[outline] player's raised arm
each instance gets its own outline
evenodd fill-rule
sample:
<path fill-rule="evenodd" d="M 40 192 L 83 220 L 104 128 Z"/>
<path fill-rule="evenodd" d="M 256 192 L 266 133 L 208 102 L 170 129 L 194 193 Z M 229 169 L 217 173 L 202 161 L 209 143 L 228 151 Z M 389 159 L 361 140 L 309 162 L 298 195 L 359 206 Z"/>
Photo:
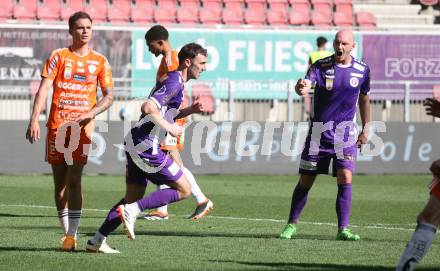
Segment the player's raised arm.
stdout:
<path fill-rule="evenodd" d="M 156 104 L 152 99 L 149 99 L 142 105 L 141 109 L 142 115 L 149 115 L 152 119 L 153 122 L 158 125 L 163 129 L 170 133 L 171 135 L 176 137 L 180 135 L 183 131 L 183 127 L 175 123 L 172 124 L 165 120 L 162 116 Z"/>
<path fill-rule="evenodd" d="M 41 82 L 38 90 L 36 94 L 31 117 L 27 130 L 26 135 L 26 139 L 28 139 L 31 144 L 38 141 L 40 139 L 40 135 L 39 118 L 42 108 L 46 101 L 49 90 L 52 86 L 54 80 L 47 78 L 43 78 Z"/>
<path fill-rule="evenodd" d="M 298 95 L 303 96 L 307 94 L 311 89 L 311 81 L 307 79 L 299 79 L 296 84 L 295 86 L 295 90 Z"/>

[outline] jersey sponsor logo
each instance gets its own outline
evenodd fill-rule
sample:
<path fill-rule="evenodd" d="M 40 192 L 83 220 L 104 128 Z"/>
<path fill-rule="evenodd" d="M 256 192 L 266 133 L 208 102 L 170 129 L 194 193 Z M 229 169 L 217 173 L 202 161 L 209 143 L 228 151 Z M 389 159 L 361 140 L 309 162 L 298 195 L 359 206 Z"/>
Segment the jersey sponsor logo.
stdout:
<path fill-rule="evenodd" d="M 70 79 L 72 74 L 72 69 L 73 68 L 69 67 L 66 66 L 64 70 L 64 75 L 62 76 L 66 79 Z"/>
<path fill-rule="evenodd" d="M 85 71 L 85 69 L 83 68 L 78 68 L 77 71 L 79 73 L 84 73 Z"/>
<path fill-rule="evenodd" d="M 81 82 L 86 82 L 86 77 L 87 76 L 76 74 L 73 76 L 73 80 Z"/>
<path fill-rule="evenodd" d="M 349 80 L 350 86 L 351 86 L 355 88 L 359 85 L 359 79 L 357 77 L 354 77 L 350 78 L 350 82 Z"/>
<path fill-rule="evenodd" d="M 353 64 L 353 68 L 357 69 L 358 70 L 363 72 L 364 70 L 365 72 L 365 66 L 362 65 L 356 62 Z"/>
<path fill-rule="evenodd" d="M 72 90 L 89 91 L 93 91 L 94 89 L 94 85 L 88 85 L 71 83 L 59 81 L 57 84 L 57 87 L 63 89 Z"/>
<path fill-rule="evenodd" d="M 100 63 L 98 61 L 92 60 L 87 60 L 87 64 L 97 65 Z"/>
<path fill-rule="evenodd" d="M 88 71 L 93 74 L 96 70 L 97 67 L 94 65 L 88 65 Z"/>
<path fill-rule="evenodd" d="M 87 82 L 93 83 L 96 82 L 97 78 L 97 76 L 95 75 L 88 75 L 87 80 Z"/>
<path fill-rule="evenodd" d="M 74 93 L 64 92 L 65 91 L 61 92 L 60 97 L 64 98 L 68 98 L 85 99 L 89 99 L 89 94 L 83 93 L 85 94 L 81 93 Z"/>
<path fill-rule="evenodd" d="M 363 78 L 363 74 L 355 73 L 350 73 L 350 75 L 354 77 Z"/>

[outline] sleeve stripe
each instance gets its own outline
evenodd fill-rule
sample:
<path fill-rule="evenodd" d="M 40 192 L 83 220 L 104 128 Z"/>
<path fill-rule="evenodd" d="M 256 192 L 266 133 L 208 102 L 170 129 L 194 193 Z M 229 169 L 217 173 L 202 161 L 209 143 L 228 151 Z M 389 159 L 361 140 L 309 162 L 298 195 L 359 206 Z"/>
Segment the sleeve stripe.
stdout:
<path fill-rule="evenodd" d="M 158 100 L 153 97 L 149 97 L 149 99 L 151 99 L 157 106 L 159 110 L 162 106 L 159 102 Z"/>

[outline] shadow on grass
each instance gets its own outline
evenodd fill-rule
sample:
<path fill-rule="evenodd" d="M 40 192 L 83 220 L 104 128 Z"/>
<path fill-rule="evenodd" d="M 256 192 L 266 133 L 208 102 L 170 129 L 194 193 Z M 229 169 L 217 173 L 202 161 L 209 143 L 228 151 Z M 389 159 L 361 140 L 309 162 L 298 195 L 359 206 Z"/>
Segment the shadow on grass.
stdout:
<path fill-rule="evenodd" d="M 47 218 L 52 217 L 57 218 L 57 216 L 55 215 L 43 215 L 27 214 L 16 214 L 4 213 L 0 213 L 0 217 L 32 217 Z"/>
<path fill-rule="evenodd" d="M 49 252 L 61 252 L 60 249 L 61 248 L 50 247 L 52 248 L 38 248 L 22 247 L 18 247 L 14 246 L 10 247 L 0 246 L 0 252 L 3 251 L 20 251 L 39 252 L 44 252 L 42 251 Z"/>
<path fill-rule="evenodd" d="M 210 262 L 217 263 L 233 263 L 238 264 L 245 265 L 249 268 L 255 267 L 257 269 L 262 267 L 271 268 L 278 270 L 311 270 L 334 271 L 394 271 L 395 267 L 374 266 L 354 265 L 327 264 L 313 263 L 302 263 L 280 262 L 252 262 L 240 261 L 210 260 Z M 431 267 L 425 268 L 421 267 L 416 269 L 419 271 L 438 271 L 438 268 Z"/>

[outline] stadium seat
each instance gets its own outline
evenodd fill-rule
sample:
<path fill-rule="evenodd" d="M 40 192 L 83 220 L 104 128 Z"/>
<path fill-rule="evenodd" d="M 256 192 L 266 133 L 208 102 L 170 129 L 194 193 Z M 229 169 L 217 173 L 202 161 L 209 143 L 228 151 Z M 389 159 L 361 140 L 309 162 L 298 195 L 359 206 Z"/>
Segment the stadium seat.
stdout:
<path fill-rule="evenodd" d="M 272 10 L 281 11 L 287 14 L 288 3 L 285 1 L 281 2 L 267 2 L 269 3 L 269 7 L 268 10 Z"/>
<path fill-rule="evenodd" d="M 333 2 L 336 13 L 337 12 L 345 13 L 351 17 L 353 16 L 353 5 L 352 0 L 334 0 Z"/>
<path fill-rule="evenodd" d="M 201 83 L 197 83 L 192 85 L 192 94 L 193 100 L 195 97 L 199 97 L 201 103 L 202 103 L 205 110 L 205 113 L 210 114 L 214 113 L 215 111 L 215 98 L 213 97 L 211 88 L 207 84 Z"/>
<path fill-rule="evenodd" d="M 83 11 L 84 9 L 84 5 L 83 1 L 73 0 L 66 0 L 64 5 L 62 5 L 61 10 L 61 20 L 66 21 L 67 21 L 70 16 L 74 13 L 78 11 Z"/>
<path fill-rule="evenodd" d="M 305 4 L 309 5 L 310 3 L 310 1 L 308 0 L 289 0 L 289 4 L 293 5 L 296 4 Z"/>
<path fill-rule="evenodd" d="M 176 16 L 177 22 L 183 24 L 197 24 L 199 23 L 198 18 L 198 9 L 193 7 L 189 7 L 185 6 L 186 7 L 182 7 L 177 11 Z"/>
<path fill-rule="evenodd" d="M 131 10 L 131 20 L 135 23 L 151 23 L 153 20 L 153 11 L 154 1 L 152 0 L 137 0 L 135 5 L 132 5 Z"/>
<path fill-rule="evenodd" d="M 208 12 L 212 15 L 213 15 L 217 18 L 212 18 L 212 20 L 218 19 L 218 21 L 220 21 L 219 19 L 221 15 L 222 5 L 223 4 L 219 1 L 215 0 L 206 0 L 202 1 L 203 5 L 203 9 L 199 11 L 201 12 L 200 15 L 201 15 L 202 11 L 205 12 L 208 10 L 211 12 Z M 203 14 L 202 16 L 205 17 Z M 201 20 L 202 22 L 202 19 Z"/>
<path fill-rule="evenodd" d="M 200 6 L 200 5 L 198 0 L 183 0 L 185 1 L 180 1 L 180 4 L 181 8 L 191 9 L 195 9 L 197 12 L 197 10 Z"/>
<path fill-rule="evenodd" d="M 204 9 L 199 10 L 199 19 L 201 24 L 213 25 L 214 24 L 221 24 L 220 15 L 221 17 L 221 11 L 219 10 L 213 10 L 204 8 Z M 218 12 L 219 14 L 216 13 Z"/>
<path fill-rule="evenodd" d="M 327 14 L 319 12 L 321 11 L 313 10 L 311 14 L 311 18 L 312 24 L 313 25 L 317 28 L 324 30 L 328 30 L 330 28 L 331 24 L 331 17 Z"/>
<path fill-rule="evenodd" d="M 34 20 L 36 19 L 37 5 L 37 0 L 20 0 L 19 2 L 15 4 L 13 12 L 14 13 L 14 17 L 19 20 Z"/>
<path fill-rule="evenodd" d="M 89 0 L 89 4 L 86 7 L 85 11 L 89 14 L 95 24 L 96 21 L 98 23 L 107 21 L 107 15 L 108 11 L 107 6 L 107 1 L 105 0 Z"/>
<path fill-rule="evenodd" d="M 238 25 L 243 24 L 243 12 L 240 8 L 240 10 L 232 9 L 223 9 L 222 12 L 222 21 L 224 24 L 231 25 Z"/>
<path fill-rule="evenodd" d="M 153 12 L 153 16 L 155 21 L 158 23 L 175 23 L 176 21 L 176 15 L 177 5 L 176 1 L 172 0 L 163 0 L 158 2 L 159 4 Z"/>
<path fill-rule="evenodd" d="M 327 14 L 329 17 L 331 14 L 331 4 L 330 0 L 311 0 L 313 6 L 313 10 L 317 11 L 323 14 Z"/>
<path fill-rule="evenodd" d="M 113 0 L 111 5 L 109 6 L 108 11 L 108 18 L 111 23 L 129 23 L 130 19 L 131 1 L 123 0 Z"/>
<path fill-rule="evenodd" d="M 275 26 L 287 25 L 287 15 L 285 11 L 277 10 L 268 10 L 267 15 L 267 20 L 268 24 Z"/>
<path fill-rule="evenodd" d="M 251 10 L 256 12 L 259 13 L 264 13 L 264 11 L 266 6 L 265 2 L 249 2 L 247 5 L 247 11 Z"/>
<path fill-rule="evenodd" d="M 333 15 L 333 22 L 335 26 L 346 27 L 352 27 L 353 25 L 353 19 L 351 15 L 349 14 L 341 12 L 334 12 Z"/>
<path fill-rule="evenodd" d="M 0 2 L 0 20 L 2 20 L 3 21 L 11 18 L 13 13 L 14 7 L 14 5 L 13 0 L 4 0 Z"/>
<path fill-rule="evenodd" d="M 376 30 L 376 19 L 374 15 L 371 12 L 363 11 L 361 12 L 356 13 L 356 21 L 358 26 L 363 30 Z"/>
<path fill-rule="evenodd" d="M 293 3 L 292 6 L 291 11 L 294 11 L 300 13 L 304 13 L 308 15 L 309 14 L 310 6 L 308 2 L 306 3 Z"/>
<path fill-rule="evenodd" d="M 289 14 L 289 23 L 293 25 L 309 25 L 310 23 L 310 16 L 308 11 L 306 12 L 298 12 L 297 10 L 293 10 L 293 8 Z"/>
<path fill-rule="evenodd" d="M 264 10 L 260 11 L 255 10 L 251 9 L 247 9 L 245 13 L 244 18 L 245 22 L 250 25 L 262 25 L 266 24 L 266 19 Z"/>
<path fill-rule="evenodd" d="M 60 15 L 61 9 L 59 0 L 45 0 L 41 2 L 41 4 L 37 6 L 37 17 L 39 20 L 48 21 L 57 21 L 60 19 Z"/>

